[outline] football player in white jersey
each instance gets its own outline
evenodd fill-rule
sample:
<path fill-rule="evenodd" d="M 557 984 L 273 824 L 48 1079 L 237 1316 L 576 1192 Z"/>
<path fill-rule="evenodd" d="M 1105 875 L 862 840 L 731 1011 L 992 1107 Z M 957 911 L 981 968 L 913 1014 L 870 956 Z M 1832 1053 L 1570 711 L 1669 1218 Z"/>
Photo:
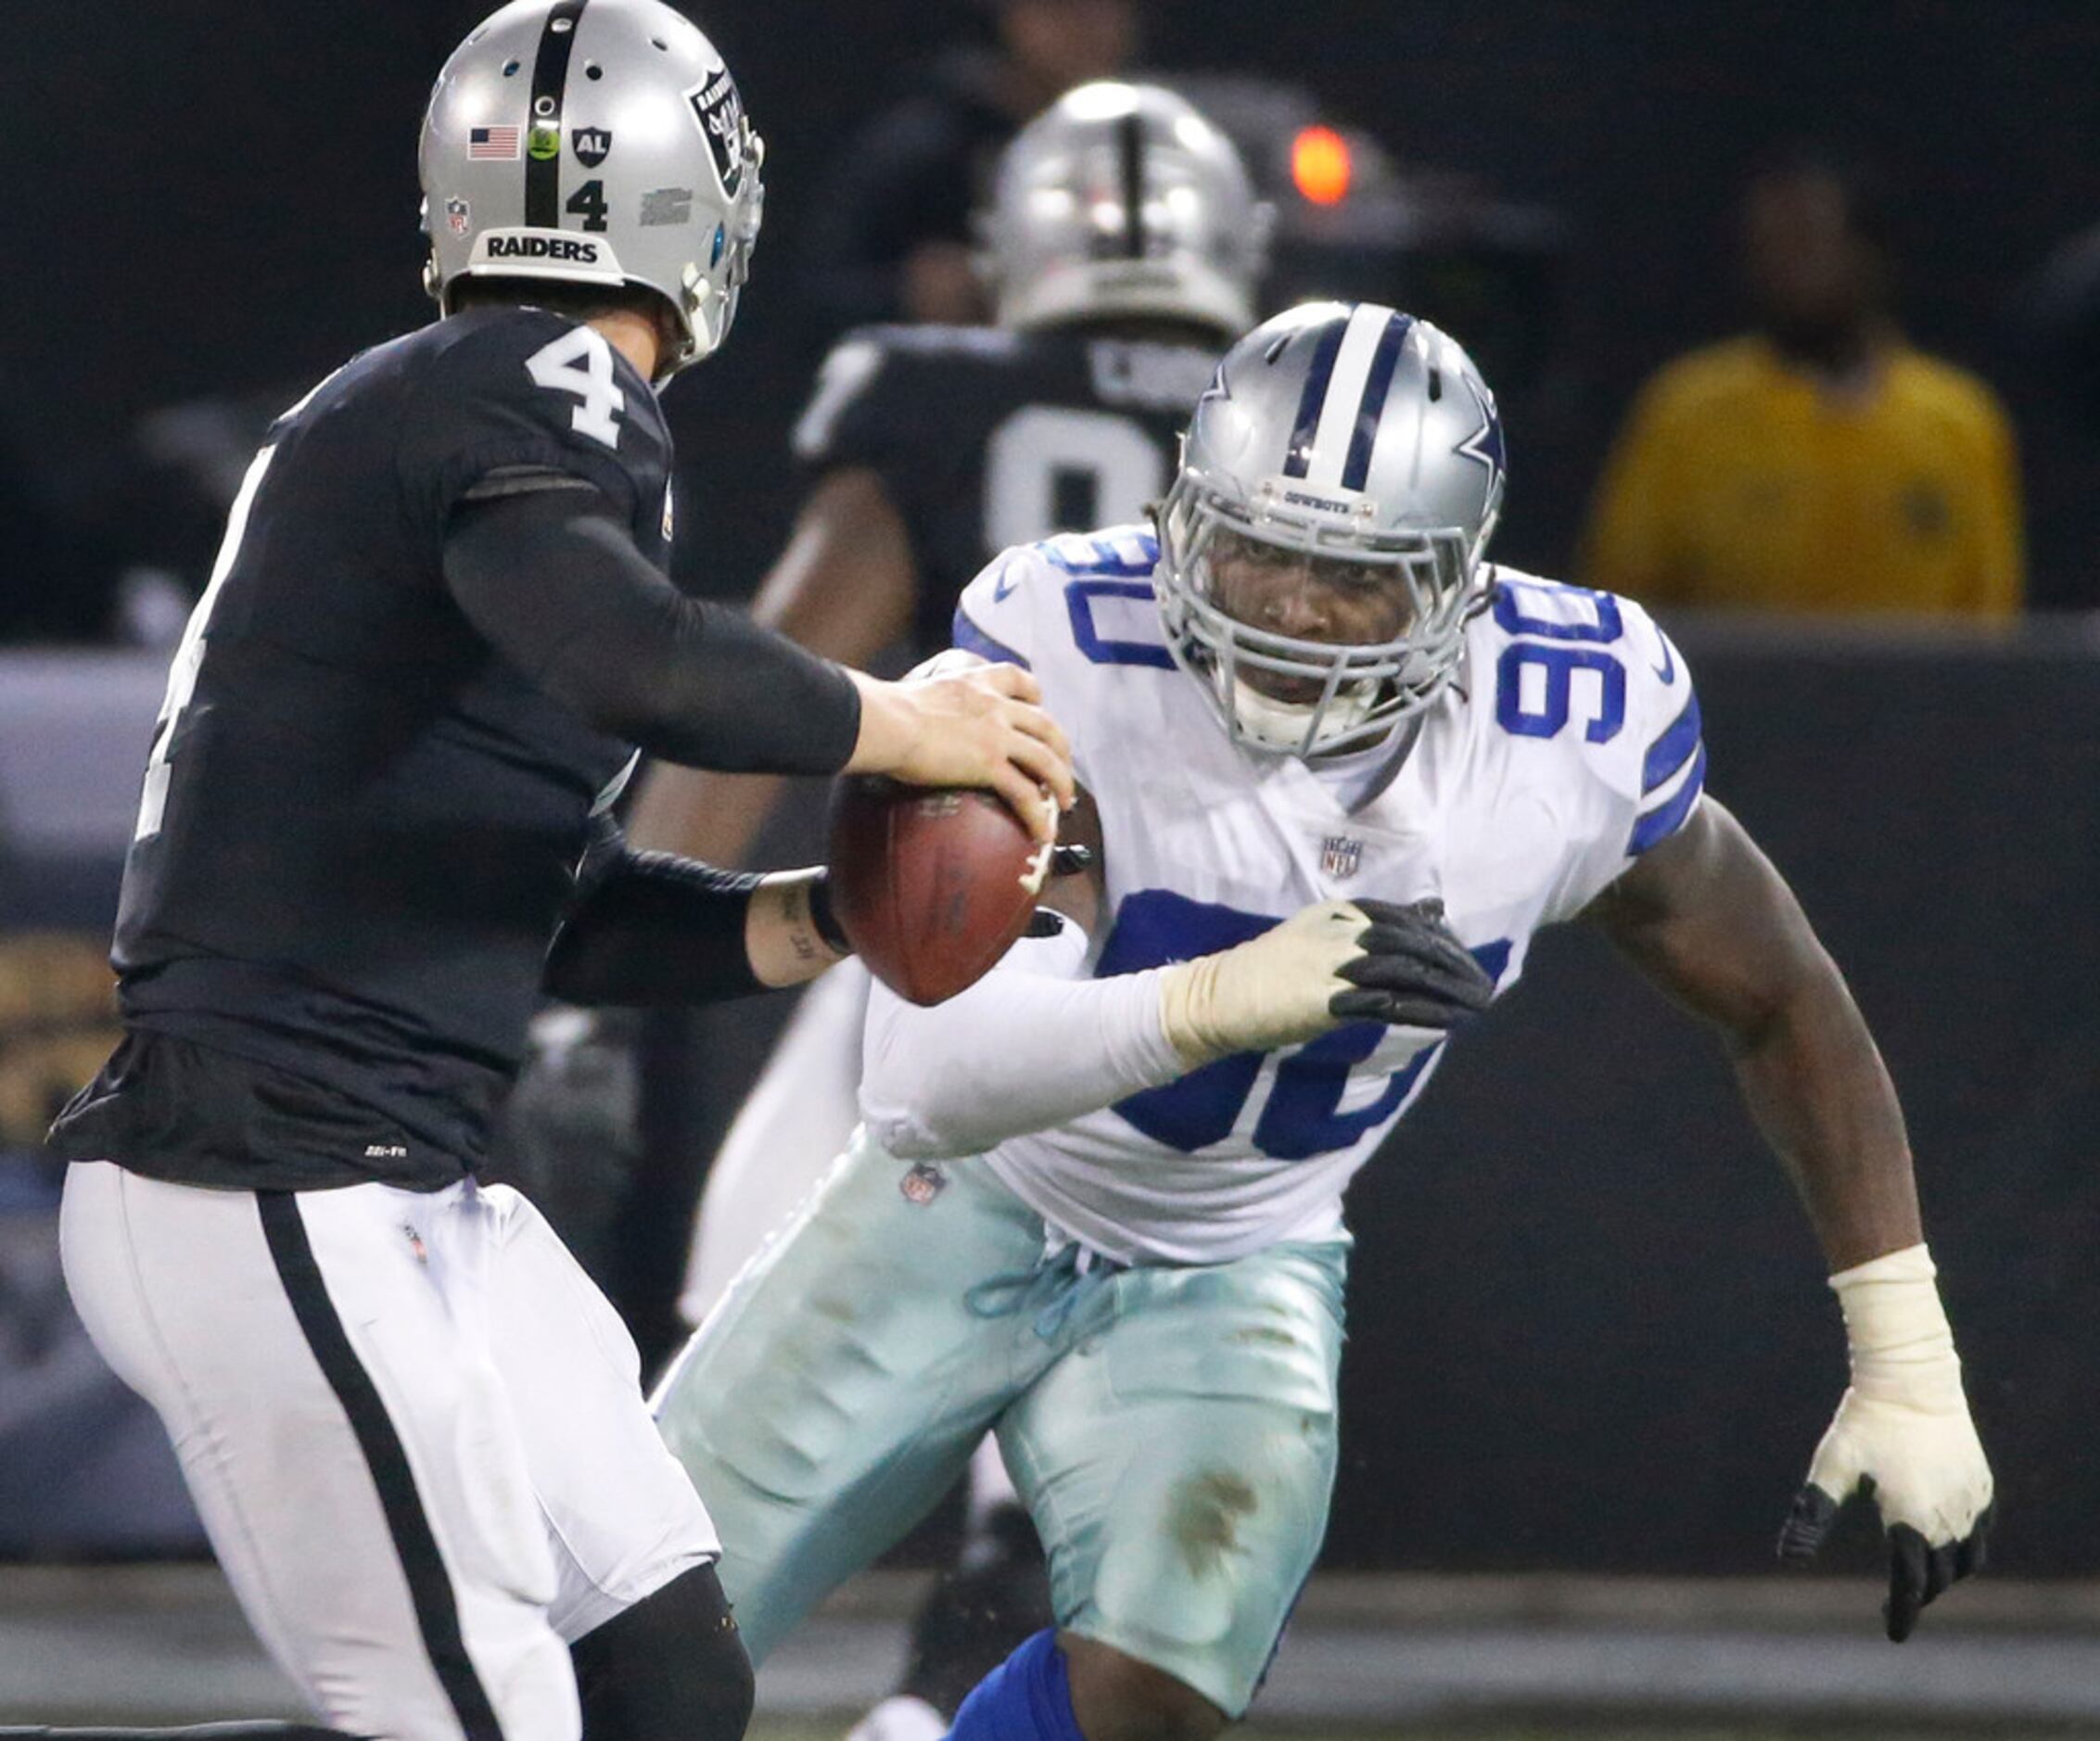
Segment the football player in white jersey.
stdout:
<path fill-rule="evenodd" d="M 1924 1604 L 1979 1564 L 1992 1489 L 1924 1242 L 1900 1108 L 1861 1015 L 1783 881 L 1704 785 L 1699 713 L 1685 662 L 1637 604 L 1499 569 L 1481 560 L 1502 502 L 1504 439 L 1493 400 L 1463 350 L 1433 327 L 1381 306 L 1317 303 L 1277 316 L 1233 347 L 1197 408 L 1156 532 L 1134 525 L 1006 553 L 964 592 L 957 644 L 1031 667 L 1072 737 L 1099 856 L 1058 936 L 1024 942 L 976 987 L 929 1010 L 878 990 L 869 1015 L 860 1131 L 815 1199 L 732 1289 L 659 1394 L 659 1424 L 721 1521 L 728 1587 L 754 1657 L 914 1520 L 991 1425 L 1050 1552 L 1058 1626 L 1033 1636 L 964 1701 L 952 1734 L 1063 1741 L 1201 1741 L 1245 1711 L 1322 1538 L 1334 1466 L 1347 1181 L 1425 1086 L 1466 988 L 1426 974 L 1408 1013 L 1364 989 L 1394 930 L 1435 910 L 1498 991 L 1514 983 L 1541 925 L 1585 917 L 1666 991 L 1724 1030 L 1749 1106 L 1795 1181 L 1830 1268 L 1851 1345 L 1852 1377 L 1781 1538 L 1783 1554 L 1813 1554 L 1840 1503 L 1869 1480 L 1890 1541 L 1890 1636 L 1906 1636 Z"/>

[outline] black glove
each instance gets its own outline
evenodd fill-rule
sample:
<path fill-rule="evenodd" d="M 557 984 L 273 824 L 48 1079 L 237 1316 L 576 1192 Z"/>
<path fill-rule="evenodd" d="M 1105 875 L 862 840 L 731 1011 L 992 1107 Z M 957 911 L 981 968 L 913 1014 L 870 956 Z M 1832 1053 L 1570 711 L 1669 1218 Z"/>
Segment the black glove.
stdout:
<path fill-rule="evenodd" d="M 1486 1010 L 1495 996 L 1495 982 L 1444 922 L 1442 902 L 1432 897 L 1405 906 L 1360 897 L 1351 903 L 1373 921 L 1357 940 L 1366 953 L 1340 969 L 1340 976 L 1360 989 L 1336 993 L 1330 1001 L 1330 1012 L 1339 1016 L 1434 1030 L 1448 1030 Z"/>

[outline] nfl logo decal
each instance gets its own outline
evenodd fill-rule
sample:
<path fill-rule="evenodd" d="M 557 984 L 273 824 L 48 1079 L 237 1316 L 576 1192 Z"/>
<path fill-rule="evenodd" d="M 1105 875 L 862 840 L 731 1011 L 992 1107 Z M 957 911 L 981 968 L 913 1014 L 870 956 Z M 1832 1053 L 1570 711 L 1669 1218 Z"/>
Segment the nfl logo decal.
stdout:
<path fill-rule="evenodd" d="M 470 227 L 470 212 L 468 203 L 464 197 L 454 196 L 446 200 L 444 208 L 448 227 L 454 235 L 461 236 L 467 235 Z"/>
<path fill-rule="evenodd" d="M 1323 876 L 1334 880 L 1343 880 L 1354 876 L 1359 870 L 1364 843 L 1358 839 L 1343 835 L 1330 835 L 1323 838 L 1321 852 L 1321 869 Z"/>
<path fill-rule="evenodd" d="M 931 1203 L 947 1184 L 946 1175 L 938 1165 L 921 1162 L 910 1168 L 900 1179 L 899 1191 L 910 1202 L 922 1207 Z"/>

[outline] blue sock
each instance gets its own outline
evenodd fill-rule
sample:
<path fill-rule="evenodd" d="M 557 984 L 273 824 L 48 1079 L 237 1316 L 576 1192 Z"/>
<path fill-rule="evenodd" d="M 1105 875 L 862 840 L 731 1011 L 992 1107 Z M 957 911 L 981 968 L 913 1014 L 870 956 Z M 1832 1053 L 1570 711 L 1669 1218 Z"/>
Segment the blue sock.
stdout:
<path fill-rule="evenodd" d="M 1034 1634 L 971 1691 L 957 1712 L 946 1741 L 1084 1741 L 1071 1704 L 1066 1660 L 1057 1646 L 1055 1630 L 1047 1629 Z"/>

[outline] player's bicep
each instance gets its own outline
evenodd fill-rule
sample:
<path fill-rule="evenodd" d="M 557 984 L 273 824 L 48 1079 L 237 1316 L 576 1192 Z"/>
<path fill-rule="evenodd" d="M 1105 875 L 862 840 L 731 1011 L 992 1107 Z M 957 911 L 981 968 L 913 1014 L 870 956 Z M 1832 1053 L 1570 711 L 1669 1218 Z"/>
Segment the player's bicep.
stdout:
<path fill-rule="evenodd" d="M 595 489 L 529 490 L 462 502 L 448 518 L 441 566 L 447 589 L 475 629 L 534 680 L 548 684 L 580 663 L 615 665 L 647 658 L 668 632 L 664 618 L 678 596 L 636 547 L 615 505 Z M 575 705 L 580 700 L 558 685 L 561 699 Z"/>
<path fill-rule="evenodd" d="M 1681 1005 L 1738 1035 L 1753 1034 L 1784 1002 L 1794 986 L 1825 958 L 1788 885 L 1729 811 L 1707 795 L 1674 833 L 1641 857 L 1588 904 L 1580 917 L 1597 926 L 1644 975 Z"/>

